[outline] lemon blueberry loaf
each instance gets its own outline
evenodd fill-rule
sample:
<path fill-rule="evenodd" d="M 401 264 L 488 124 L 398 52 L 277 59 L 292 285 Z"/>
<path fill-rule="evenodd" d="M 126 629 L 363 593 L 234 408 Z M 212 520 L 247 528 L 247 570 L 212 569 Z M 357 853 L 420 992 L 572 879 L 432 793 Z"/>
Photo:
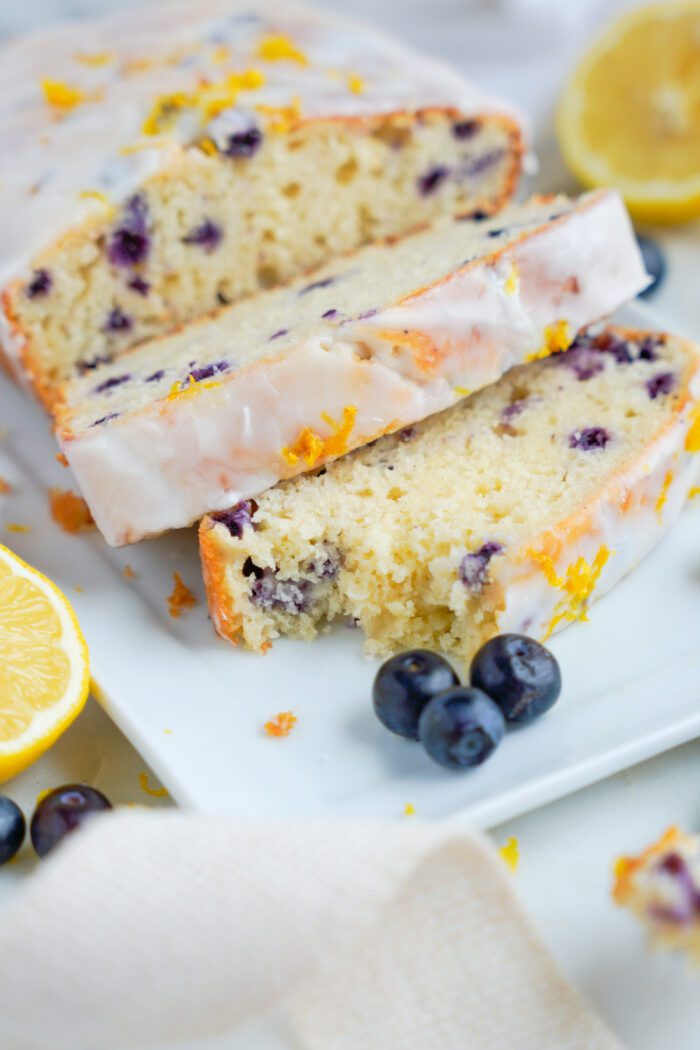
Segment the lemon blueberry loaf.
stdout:
<path fill-rule="evenodd" d="M 48 404 L 55 399 L 55 381 L 112 357 L 134 343 L 241 296 L 279 282 L 372 239 L 396 235 L 440 215 L 494 212 L 512 195 L 521 166 L 522 135 L 512 109 L 484 95 L 453 72 L 365 27 L 283 1 L 190 0 L 186 3 L 150 4 L 104 21 L 67 26 L 13 44 L 3 51 L 0 66 L 0 122 L 5 160 L 0 188 L 1 239 L 0 244 L 0 343 L 15 372 L 29 379 Z"/>
<path fill-rule="evenodd" d="M 225 512 L 206 517 L 200 526 L 200 547 L 212 619 L 220 634 L 262 652 L 281 634 L 310 640 L 324 624 L 340 617 L 358 623 L 367 635 L 369 652 L 380 654 L 412 647 L 440 648 L 467 660 L 490 637 L 502 632 L 526 633 L 542 640 L 574 620 L 584 619 L 591 600 L 607 591 L 643 558 L 680 511 L 698 471 L 700 444 L 700 357 L 695 346 L 671 337 L 611 328 L 597 335 L 584 331 L 568 351 L 514 369 L 496 383 L 445 412 L 328 465 L 319 475 L 295 478 Z"/>
<path fill-rule="evenodd" d="M 574 203 L 564 198 L 535 199 L 482 222 L 449 220 L 395 243 L 368 246 L 282 288 L 268 291 L 137 348 L 67 384 L 58 413 L 58 438 L 99 528 L 109 543 L 120 544 L 190 523 L 209 511 L 221 510 L 274 484 L 439 410 L 499 377 L 510 366 L 567 344 L 579 326 L 609 313 L 645 285 L 646 277 L 624 207 L 616 194 L 602 191 Z"/>
<path fill-rule="evenodd" d="M 636 857 L 624 857 L 617 861 L 613 897 L 618 904 L 629 909 L 646 927 L 655 946 L 686 952 L 695 963 L 700 962 L 700 839 L 671 826 L 659 840 Z"/>

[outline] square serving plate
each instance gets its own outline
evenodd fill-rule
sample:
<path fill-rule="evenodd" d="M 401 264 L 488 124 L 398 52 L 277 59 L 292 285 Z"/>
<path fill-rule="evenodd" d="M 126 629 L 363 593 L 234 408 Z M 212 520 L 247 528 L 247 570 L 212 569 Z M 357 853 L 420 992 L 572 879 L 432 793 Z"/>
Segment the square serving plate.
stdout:
<path fill-rule="evenodd" d="M 200 577 L 195 530 L 187 530 L 115 552 L 94 531 L 71 537 L 50 520 L 47 491 L 50 486 L 71 487 L 71 475 L 55 461 L 56 446 L 43 413 L 6 380 L 0 380 L 0 421 L 7 430 L 0 444 L 0 474 L 13 484 L 13 493 L 0 498 L 0 539 L 57 582 L 73 602 L 89 642 L 96 698 L 153 768 L 178 802 L 203 811 L 247 815 L 399 818 L 408 802 L 421 817 L 456 817 L 484 827 L 515 816 L 700 734 L 700 501 L 686 510 L 680 522 L 650 558 L 612 593 L 593 606 L 588 623 L 575 624 L 550 643 L 562 666 L 564 687 L 560 702 L 540 723 L 509 734 L 496 755 L 484 767 L 459 775 L 435 767 L 416 744 L 392 736 L 377 723 L 369 697 L 376 663 L 362 656 L 362 633 L 342 626 L 313 643 L 280 641 L 262 658 L 217 639 L 208 619 Z M 200 603 L 177 620 L 170 618 L 167 603 L 175 570 L 195 592 Z M 299 722 L 287 739 L 272 739 L 262 732 L 265 721 L 281 710 L 294 710 Z M 622 322 L 650 327 L 649 311 L 635 304 L 620 314 Z M 32 526 L 26 535 L 6 530 L 10 522 Z M 127 564 L 135 571 L 132 579 L 123 574 Z"/>

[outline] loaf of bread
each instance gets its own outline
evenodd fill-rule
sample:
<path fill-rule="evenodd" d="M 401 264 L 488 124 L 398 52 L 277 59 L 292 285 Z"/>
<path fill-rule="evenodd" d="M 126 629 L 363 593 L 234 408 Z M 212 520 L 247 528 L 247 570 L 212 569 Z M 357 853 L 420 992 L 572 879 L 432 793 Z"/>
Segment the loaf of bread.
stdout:
<path fill-rule="evenodd" d="M 443 413 L 330 464 L 317 475 L 296 478 L 201 522 L 200 546 L 212 620 L 220 634 L 262 653 L 279 635 L 308 639 L 336 619 L 357 623 L 366 634 L 368 651 L 383 655 L 406 647 L 441 649 L 467 661 L 488 638 L 502 632 L 526 633 L 542 640 L 573 621 L 586 618 L 592 600 L 609 590 L 648 553 L 679 513 L 698 474 L 700 443 L 700 356 L 695 346 L 670 336 L 610 328 L 597 335 L 583 332 L 568 351 L 512 370 L 498 382 Z"/>
<path fill-rule="evenodd" d="M 97 523 L 109 543 L 121 544 L 177 527 L 255 495 L 279 480 L 309 469 L 440 410 L 499 377 L 508 367 L 567 345 L 578 327 L 608 314 L 645 285 L 646 277 L 625 209 L 617 195 L 606 190 L 575 201 L 550 197 L 511 207 L 492 220 L 447 221 L 400 241 L 365 247 L 284 288 L 264 292 L 172 334 L 146 343 L 65 386 L 58 412 L 58 438 Z"/>
<path fill-rule="evenodd" d="M 0 346 L 15 373 L 28 379 L 48 405 L 56 399 L 56 382 L 111 358 L 135 343 L 252 292 L 280 282 L 373 239 L 400 234 L 440 215 L 493 213 L 512 195 L 521 166 L 522 140 L 518 121 L 509 107 L 482 94 L 451 71 L 363 26 L 279 0 L 189 0 L 185 3 L 148 3 L 102 22 L 80 22 L 18 41 L 3 50 L 0 62 L 0 118 L 4 167 L 0 184 Z"/>

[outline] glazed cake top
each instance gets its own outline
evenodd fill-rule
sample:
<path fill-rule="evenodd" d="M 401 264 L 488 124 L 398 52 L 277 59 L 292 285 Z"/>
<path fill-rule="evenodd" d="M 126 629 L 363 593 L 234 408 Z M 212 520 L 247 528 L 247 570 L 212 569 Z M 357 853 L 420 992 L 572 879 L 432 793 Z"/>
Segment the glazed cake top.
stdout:
<path fill-rule="evenodd" d="M 378 114 L 444 105 L 468 115 L 483 112 L 512 113 L 506 105 L 487 97 L 449 69 L 364 26 L 278 0 L 181 0 L 166 4 L 150 3 L 101 21 L 74 23 L 16 41 L 0 52 L 0 136 L 4 161 L 0 177 L 0 286 L 13 277 L 26 274 L 31 258 L 65 229 L 126 199 L 144 179 L 174 163 L 184 148 L 192 148 L 202 160 L 217 153 L 231 157 L 252 155 L 264 134 L 285 130 L 308 118 Z"/>

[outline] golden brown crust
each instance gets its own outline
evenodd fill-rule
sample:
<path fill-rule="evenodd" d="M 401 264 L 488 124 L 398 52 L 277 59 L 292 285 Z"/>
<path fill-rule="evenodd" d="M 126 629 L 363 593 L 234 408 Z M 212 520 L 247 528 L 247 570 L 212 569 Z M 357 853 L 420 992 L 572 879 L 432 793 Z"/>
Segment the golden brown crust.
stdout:
<path fill-rule="evenodd" d="M 226 586 L 225 573 L 225 559 L 223 547 L 216 534 L 215 522 L 209 518 L 203 518 L 199 525 L 199 542 L 202 571 L 207 599 L 212 621 L 219 635 L 235 645 L 240 634 L 242 623 L 242 616 L 235 611 L 233 599 Z"/>

